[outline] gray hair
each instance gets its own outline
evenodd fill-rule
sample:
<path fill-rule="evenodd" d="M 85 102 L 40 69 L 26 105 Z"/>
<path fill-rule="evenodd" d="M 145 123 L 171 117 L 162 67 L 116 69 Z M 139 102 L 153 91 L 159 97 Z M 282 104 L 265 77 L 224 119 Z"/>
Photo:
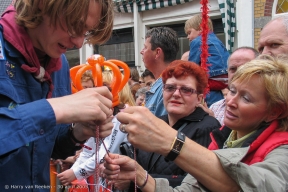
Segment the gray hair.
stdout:
<path fill-rule="evenodd" d="M 136 99 L 137 98 L 141 95 L 145 95 L 148 90 L 149 89 L 145 87 L 141 87 L 143 88 L 138 89 L 135 95 Z"/>
<path fill-rule="evenodd" d="M 283 23 L 286 29 L 286 30 L 288 34 L 288 15 L 282 16 L 283 18 Z"/>
<path fill-rule="evenodd" d="M 287 33 L 288 33 L 288 15 L 284 15 L 277 17 L 271 20 L 270 22 L 274 20 L 282 20 L 283 22 L 283 24 L 285 28 Z"/>

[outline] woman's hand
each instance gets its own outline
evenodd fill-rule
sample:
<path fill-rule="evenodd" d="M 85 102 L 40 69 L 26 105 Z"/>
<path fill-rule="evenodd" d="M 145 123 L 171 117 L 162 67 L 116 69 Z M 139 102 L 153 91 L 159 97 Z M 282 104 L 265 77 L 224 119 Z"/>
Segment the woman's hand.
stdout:
<path fill-rule="evenodd" d="M 139 106 L 134 106 L 128 108 L 117 114 L 117 118 L 124 126 L 125 131 L 128 132 L 128 139 L 131 144 L 135 147 L 149 152 L 155 152 L 162 155 L 166 156 L 169 152 L 174 139 L 177 134 L 175 130 L 169 126 L 166 122 L 158 118 L 153 114 L 145 107 Z"/>
<path fill-rule="evenodd" d="M 116 154 L 109 153 L 109 157 L 107 154 L 105 157 L 105 161 L 104 163 L 105 169 L 103 173 L 103 177 L 108 179 L 109 180 L 108 185 L 112 184 L 118 188 L 120 189 L 125 187 L 125 184 L 128 180 L 131 181 L 135 182 L 135 176 L 136 178 L 136 185 L 139 186 L 143 186 L 142 191 L 147 191 L 151 192 L 155 190 L 155 180 L 149 175 L 147 173 L 136 161 L 127 156 Z M 125 183 L 123 183 L 124 180 Z"/>
<path fill-rule="evenodd" d="M 109 157 L 108 155 L 105 155 L 105 160 L 104 165 L 105 169 L 103 171 L 103 177 L 107 178 L 109 180 L 113 180 L 111 181 L 113 184 L 118 180 L 127 180 L 134 181 L 135 175 L 135 166 L 139 164 L 138 163 L 132 159 L 127 156 L 116 154 L 109 153 Z M 120 170 L 121 167 L 121 172 Z"/>

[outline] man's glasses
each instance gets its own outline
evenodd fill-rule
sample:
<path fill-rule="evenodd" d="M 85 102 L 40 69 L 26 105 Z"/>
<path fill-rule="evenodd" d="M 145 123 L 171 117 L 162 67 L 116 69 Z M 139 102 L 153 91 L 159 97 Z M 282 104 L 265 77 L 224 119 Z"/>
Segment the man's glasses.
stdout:
<path fill-rule="evenodd" d="M 189 96 L 192 94 L 195 94 L 193 93 L 197 94 L 197 91 L 195 89 L 183 86 L 179 87 L 179 89 L 176 85 L 170 84 L 164 84 L 163 89 L 165 91 L 169 93 L 173 93 L 177 90 L 179 90 L 182 95 Z"/>

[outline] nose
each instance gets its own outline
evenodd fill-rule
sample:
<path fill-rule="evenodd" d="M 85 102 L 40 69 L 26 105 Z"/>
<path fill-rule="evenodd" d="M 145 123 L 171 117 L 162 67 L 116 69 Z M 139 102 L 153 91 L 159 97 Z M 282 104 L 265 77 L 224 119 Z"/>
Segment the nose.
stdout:
<path fill-rule="evenodd" d="M 81 48 L 83 46 L 84 40 L 85 39 L 84 36 L 79 36 L 75 37 L 71 37 L 70 39 L 71 41 L 77 49 Z"/>
<path fill-rule="evenodd" d="M 179 96 L 180 94 L 180 89 L 176 89 L 173 94 L 173 96 Z"/>
<path fill-rule="evenodd" d="M 236 103 L 237 99 L 236 101 L 237 98 L 236 95 L 233 95 L 233 97 L 230 93 L 229 91 L 226 96 L 225 102 L 226 100 L 226 106 L 232 107 L 236 107 L 237 105 L 237 101 Z"/>
<path fill-rule="evenodd" d="M 144 47 L 140 52 L 140 54 L 144 55 L 143 54 L 143 51 Z"/>
<path fill-rule="evenodd" d="M 266 45 L 263 49 L 262 54 L 272 55 L 271 51 Z"/>

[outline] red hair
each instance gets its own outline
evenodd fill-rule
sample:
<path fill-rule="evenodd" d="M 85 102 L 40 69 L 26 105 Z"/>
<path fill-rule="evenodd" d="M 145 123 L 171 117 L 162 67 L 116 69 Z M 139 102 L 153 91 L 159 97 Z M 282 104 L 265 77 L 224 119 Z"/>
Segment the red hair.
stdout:
<path fill-rule="evenodd" d="M 203 69 L 198 65 L 193 62 L 180 60 L 176 60 L 172 62 L 171 62 L 169 66 L 164 70 L 162 74 L 162 80 L 164 85 L 169 77 L 170 78 L 175 77 L 176 79 L 185 77 L 192 76 L 196 78 L 197 82 L 196 88 L 198 93 L 200 94 L 205 93 L 208 86 L 208 76 L 204 69 Z"/>

